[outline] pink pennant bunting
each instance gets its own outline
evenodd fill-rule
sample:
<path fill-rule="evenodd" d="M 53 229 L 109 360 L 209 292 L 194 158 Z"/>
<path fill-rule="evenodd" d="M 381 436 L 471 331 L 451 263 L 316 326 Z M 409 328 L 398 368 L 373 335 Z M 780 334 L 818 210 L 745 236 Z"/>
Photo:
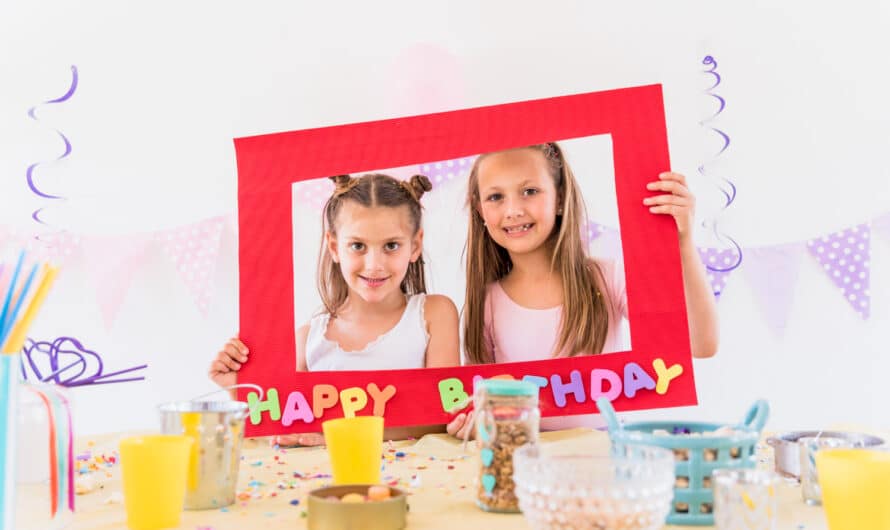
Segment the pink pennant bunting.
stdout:
<path fill-rule="evenodd" d="M 870 230 L 868 224 L 861 224 L 856 226 L 818 238 L 807 241 L 808 252 L 819 262 L 823 270 L 841 291 L 845 299 L 862 318 L 867 319 L 870 313 Z"/>
<path fill-rule="evenodd" d="M 746 249 L 745 261 L 740 270 L 748 279 L 755 301 L 764 315 L 768 326 L 776 336 L 782 337 L 791 309 L 801 259 L 805 252 L 805 246 L 802 242 L 774 246 Z"/>
<path fill-rule="evenodd" d="M 90 262 L 86 269 L 92 277 L 96 292 L 97 302 L 106 328 L 110 329 L 125 298 L 133 279 L 145 264 L 148 258 L 147 252 L 150 236 L 146 234 L 135 234 L 131 235 L 84 237 L 82 243 Z"/>
<path fill-rule="evenodd" d="M 333 192 L 334 186 L 332 182 L 326 178 L 298 182 L 294 184 L 295 189 L 294 200 L 298 206 L 310 207 L 320 212 L 323 208 L 326 202 Z"/>
<path fill-rule="evenodd" d="M 30 239 L 27 246 L 27 251 L 41 261 L 49 261 L 60 265 L 64 265 L 80 257 L 82 249 L 82 240 L 81 236 L 67 232 L 54 232 L 56 233 L 44 234 Z"/>
<path fill-rule="evenodd" d="M 172 260 L 177 271 L 189 290 L 202 316 L 207 315 L 220 246 L 221 236 L 226 217 L 220 216 L 189 225 L 159 232 L 155 237 L 165 254 Z"/>
<path fill-rule="evenodd" d="M 725 288 L 728 279 L 730 275 L 738 266 L 740 262 L 737 248 L 720 249 L 707 247 L 701 247 L 697 249 L 706 268 L 708 280 L 718 301 L 720 296 Z"/>

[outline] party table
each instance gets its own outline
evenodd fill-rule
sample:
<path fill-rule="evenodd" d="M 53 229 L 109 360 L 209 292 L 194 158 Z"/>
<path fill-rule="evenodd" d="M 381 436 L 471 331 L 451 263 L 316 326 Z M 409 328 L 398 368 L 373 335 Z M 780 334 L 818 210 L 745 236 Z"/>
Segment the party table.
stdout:
<path fill-rule="evenodd" d="M 465 453 L 460 442 L 443 434 L 433 434 L 414 441 L 389 442 L 384 445 L 384 481 L 409 492 L 408 528 L 446 530 L 480 528 L 488 530 L 529 528 L 521 514 L 498 514 L 482 512 L 475 504 L 474 480 L 479 466 L 470 448 Z M 245 440 L 238 485 L 239 499 L 234 505 L 219 509 L 183 512 L 181 528 L 191 530 L 225 530 L 234 529 L 293 530 L 307 527 L 306 503 L 308 491 L 330 483 L 330 469 L 326 450 L 314 447 L 279 449 L 270 446 L 266 439 Z M 93 489 L 76 497 L 76 516 L 68 527 L 75 530 L 126 530 L 125 515 L 121 490 L 120 467 L 116 459 L 117 443 L 123 435 L 107 435 L 78 441 L 79 454 L 89 454 L 92 470 L 79 476 L 82 484 Z M 807 506 L 802 502 L 800 487 L 792 481 L 783 481 L 779 489 L 779 530 L 828 530 L 821 508 Z M 607 448 L 609 441 L 606 433 L 584 429 L 542 433 L 541 440 L 547 444 L 558 444 L 580 452 Z M 761 466 L 771 466 L 769 459 L 770 449 L 761 445 Z M 667 529 L 704 527 L 666 526 Z"/>

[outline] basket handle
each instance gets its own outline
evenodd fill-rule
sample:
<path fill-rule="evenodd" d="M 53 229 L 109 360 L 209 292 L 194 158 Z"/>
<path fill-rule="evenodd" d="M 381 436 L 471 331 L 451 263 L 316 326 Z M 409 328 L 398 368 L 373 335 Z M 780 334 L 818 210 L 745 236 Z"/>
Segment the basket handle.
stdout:
<path fill-rule="evenodd" d="M 754 402 L 747 412 L 744 419 L 739 426 L 760 432 L 765 425 L 769 416 L 769 405 L 767 401 L 762 399 Z"/>
<path fill-rule="evenodd" d="M 614 409 L 609 400 L 604 397 L 601 397 L 596 400 L 596 404 L 601 414 L 606 421 L 610 433 L 622 430 L 622 428 Z"/>

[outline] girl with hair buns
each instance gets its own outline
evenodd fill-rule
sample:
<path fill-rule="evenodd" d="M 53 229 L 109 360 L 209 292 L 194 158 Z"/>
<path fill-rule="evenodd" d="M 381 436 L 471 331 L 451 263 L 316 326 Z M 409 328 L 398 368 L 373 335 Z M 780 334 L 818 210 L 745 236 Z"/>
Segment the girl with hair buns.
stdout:
<path fill-rule="evenodd" d="M 464 346 L 468 364 L 516 362 L 621 351 L 618 323 L 627 316 L 627 301 L 621 264 L 589 257 L 580 234 L 586 220 L 579 186 L 559 144 L 552 142 L 478 156 L 469 175 L 467 202 L 470 217 L 466 247 L 466 297 L 464 311 Z M 696 357 L 711 357 L 717 351 L 718 331 L 715 300 L 692 238 L 694 199 L 682 175 L 665 171 L 646 186 L 653 193 L 642 202 L 654 215 L 671 215 L 677 224 L 692 355 Z M 542 429 L 560 429 L 603 424 L 594 414 L 543 419 Z M 462 437 L 472 426 L 472 414 L 460 413 L 448 426 L 448 432 Z"/>
<path fill-rule="evenodd" d="M 420 198 L 432 188 L 428 177 L 417 175 L 404 182 L 384 174 L 367 174 L 356 178 L 346 175 L 331 177 L 336 186 L 323 211 L 323 235 L 317 272 L 317 286 L 323 305 L 322 310 L 296 331 L 296 365 L 298 371 L 347 370 L 381 370 L 452 366 L 459 365 L 458 313 L 454 303 L 447 296 L 426 294 L 422 249 L 423 235 Z M 212 362 L 209 376 L 218 384 L 225 386 L 235 383 L 235 373 L 248 358 L 248 348 L 236 337 L 229 340 Z M 277 436 L 278 443 L 307 445 L 322 442 L 318 434 Z"/>

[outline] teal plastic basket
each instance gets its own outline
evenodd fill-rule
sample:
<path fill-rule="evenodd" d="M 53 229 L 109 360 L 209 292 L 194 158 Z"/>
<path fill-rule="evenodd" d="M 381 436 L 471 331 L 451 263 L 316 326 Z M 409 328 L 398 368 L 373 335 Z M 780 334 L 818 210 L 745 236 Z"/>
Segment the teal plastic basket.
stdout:
<path fill-rule="evenodd" d="M 761 432 L 769 416 L 769 407 L 766 401 L 758 400 L 751 406 L 742 422 L 736 425 L 698 422 L 639 422 L 621 425 L 611 404 L 606 398 L 599 398 L 596 403 L 608 426 L 608 432 L 613 445 L 618 447 L 628 444 L 660 446 L 672 450 L 675 456 L 675 478 L 674 497 L 666 523 L 677 525 L 714 525 L 713 506 L 714 499 L 711 478 L 712 470 L 724 468 L 736 469 L 754 468 L 757 462 L 756 448 Z M 722 427 L 731 427 L 735 434 L 731 436 L 714 436 L 654 435 L 655 430 L 664 430 L 670 433 L 679 431 L 692 433 L 711 432 Z"/>

